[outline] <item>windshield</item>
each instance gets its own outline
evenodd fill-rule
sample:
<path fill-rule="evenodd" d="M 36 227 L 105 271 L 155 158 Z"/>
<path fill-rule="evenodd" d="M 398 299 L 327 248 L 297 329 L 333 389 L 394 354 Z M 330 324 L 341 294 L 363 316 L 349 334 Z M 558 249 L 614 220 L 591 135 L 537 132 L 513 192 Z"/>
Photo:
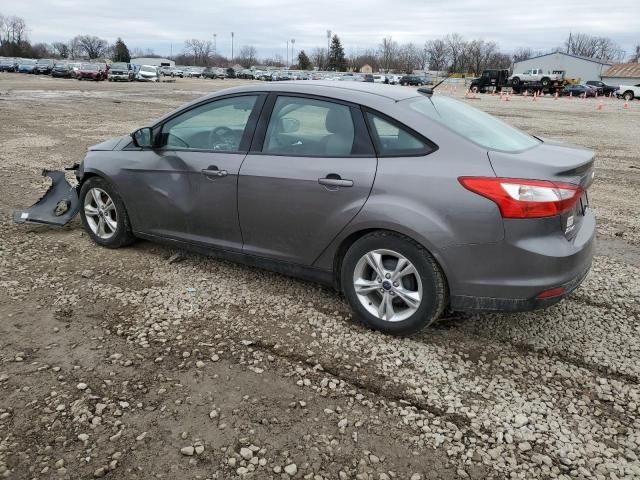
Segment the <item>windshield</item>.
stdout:
<path fill-rule="evenodd" d="M 152 73 L 156 73 L 156 71 L 155 67 L 152 67 L 142 66 L 140 70 L 144 72 Z"/>
<path fill-rule="evenodd" d="M 126 63 L 114 63 L 113 65 L 112 63 L 111 69 L 126 70 L 128 69 L 128 67 Z"/>
<path fill-rule="evenodd" d="M 408 99 L 410 108 L 415 111 L 430 118 L 467 139 L 489 150 L 495 150 L 511 152 L 521 151 L 539 145 L 539 140 L 478 109 L 469 106 L 464 103 L 445 96 L 433 96 Z"/>
<path fill-rule="evenodd" d="M 98 70 L 98 69 L 97 65 L 89 64 L 83 64 L 81 68 L 82 70 L 89 71 L 94 71 Z"/>

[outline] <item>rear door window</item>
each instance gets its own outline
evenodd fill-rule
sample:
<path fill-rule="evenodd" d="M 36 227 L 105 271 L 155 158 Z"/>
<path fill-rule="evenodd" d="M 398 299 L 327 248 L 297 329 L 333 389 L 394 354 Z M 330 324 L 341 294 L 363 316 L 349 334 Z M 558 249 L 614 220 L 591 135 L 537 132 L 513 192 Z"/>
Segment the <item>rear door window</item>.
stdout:
<path fill-rule="evenodd" d="M 279 155 L 302 156 L 346 157 L 352 154 L 356 133 L 350 107 L 341 104 L 308 98 L 280 96 L 276 100 L 267 129 L 263 147 L 263 153 Z"/>

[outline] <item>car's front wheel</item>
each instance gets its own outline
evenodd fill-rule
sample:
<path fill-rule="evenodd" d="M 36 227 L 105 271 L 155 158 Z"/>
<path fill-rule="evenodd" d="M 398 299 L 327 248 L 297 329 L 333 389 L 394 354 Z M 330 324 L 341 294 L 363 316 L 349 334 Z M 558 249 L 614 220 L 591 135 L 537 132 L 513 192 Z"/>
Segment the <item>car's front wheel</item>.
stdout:
<path fill-rule="evenodd" d="M 447 290 L 444 275 L 438 264 L 426 249 L 408 238 L 391 232 L 380 231 L 365 235 L 354 243 L 347 252 L 342 263 L 341 278 L 342 289 L 349 303 L 359 319 L 370 328 L 397 335 L 411 334 L 429 325 L 441 315 L 447 303 Z"/>
<path fill-rule="evenodd" d="M 92 177 L 83 183 L 80 190 L 81 210 L 81 219 L 84 227 L 93 241 L 102 246 L 109 248 L 118 248 L 132 242 L 134 238 L 126 209 L 122 200 L 112 185 L 106 180 L 100 177 Z"/>

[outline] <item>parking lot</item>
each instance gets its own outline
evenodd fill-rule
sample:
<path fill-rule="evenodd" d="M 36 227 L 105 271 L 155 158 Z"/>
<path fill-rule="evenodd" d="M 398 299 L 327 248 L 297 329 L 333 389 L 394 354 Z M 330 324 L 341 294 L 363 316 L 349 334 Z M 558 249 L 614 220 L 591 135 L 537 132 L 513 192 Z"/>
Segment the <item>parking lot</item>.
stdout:
<path fill-rule="evenodd" d="M 97 248 L 83 231 L 79 218 L 63 229 L 13 224 L 12 210 L 34 203 L 48 188 L 41 169 L 60 169 L 82 160 L 87 147 L 114 136 L 126 134 L 186 102 L 214 90 L 248 82 L 244 80 L 179 79 L 173 83 L 133 83 L 79 82 L 38 76 L 0 73 L 0 420 L 0 478 L 272 478 L 404 480 L 470 478 L 640 478 L 640 112 L 640 101 L 514 97 L 508 101 L 488 94 L 465 100 L 531 133 L 586 146 L 597 151 L 596 176 L 588 195 L 598 219 L 598 246 L 593 268 L 582 287 L 564 302 L 547 310 L 523 314 L 453 314 L 411 338 L 394 338 L 364 329 L 352 320 L 349 307 L 335 291 L 306 282 L 141 241 L 120 251 Z M 441 93 L 464 98 L 464 89 L 443 86 Z"/>

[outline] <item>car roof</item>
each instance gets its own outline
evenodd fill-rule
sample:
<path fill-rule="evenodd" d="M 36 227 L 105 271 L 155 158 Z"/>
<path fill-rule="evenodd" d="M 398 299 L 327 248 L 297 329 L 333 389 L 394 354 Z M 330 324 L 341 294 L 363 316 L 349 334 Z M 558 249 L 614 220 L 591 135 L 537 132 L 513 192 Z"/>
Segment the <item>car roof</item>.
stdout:
<path fill-rule="evenodd" d="M 366 82 L 313 81 L 291 81 L 290 82 L 263 84 L 255 84 L 218 91 L 208 96 L 213 97 L 225 94 L 248 92 L 275 92 L 294 93 L 323 96 L 361 104 L 376 104 L 388 102 L 396 102 L 420 96 L 416 89 L 408 87 L 393 86 Z"/>

